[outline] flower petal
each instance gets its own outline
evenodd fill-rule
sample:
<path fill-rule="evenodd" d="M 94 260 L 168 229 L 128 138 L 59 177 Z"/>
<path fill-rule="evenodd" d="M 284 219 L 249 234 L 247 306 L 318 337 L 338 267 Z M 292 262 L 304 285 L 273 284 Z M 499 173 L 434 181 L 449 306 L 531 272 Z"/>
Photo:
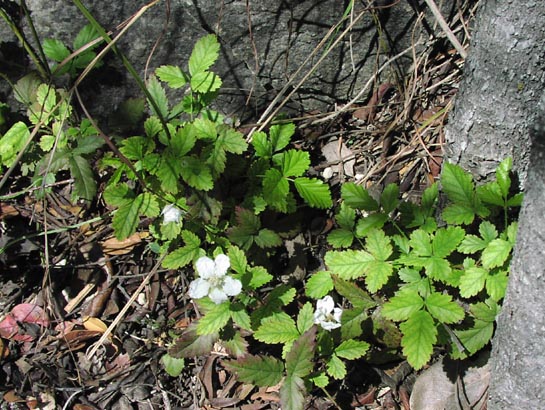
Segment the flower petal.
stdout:
<path fill-rule="evenodd" d="M 333 311 L 334 307 L 334 302 L 332 297 L 328 295 L 323 298 L 318 300 L 316 310 L 328 314 Z"/>
<path fill-rule="evenodd" d="M 213 260 L 205 256 L 204 256 L 200 258 L 199 258 L 195 264 L 196 269 L 199 274 L 200 278 L 206 279 L 210 278 L 214 275 L 215 271 L 215 264 Z"/>
<path fill-rule="evenodd" d="M 227 276 L 224 278 L 223 291 L 229 296 L 235 296 L 241 293 L 242 288 L 242 284 L 240 280 L 232 278 L 233 277 Z"/>
<path fill-rule="evenodd" d="M 213 288 L 208 295 L 213 302 L 217 304 L 220 304 L 228 299 L 228 297 L 224 291 L 218 288 Z"/>
<path fill-rule="evenodd" d="M 340 323 L 343 311 L 341 308 L 334 308 L 333 313 L 333 317 L 336 322 Z"/>
<path fill-rule="evenodd" d="M 329 331 L 337 328 L 341 326 L 341 324 L 336 322 L 334 322 L 325 321 L 320 323 L 320 324 L 322 327 L 322 328 Z"/>
<path fill-rule="evenodd" d="M 209 282 L 201 278 L 197 278 L 190 283 L 189 289 L 188 293 L 191 298 L 195 299 L 199 299 L 208 295 L 210 290 L 210 286 Z"/>
<path fill-rule="evenodd" d="M 215 261 L 215 272 L 217 276 L 224 276 L 227 272 L 230 266 L 230 262 L 229 257 L 223 254 L 220 254 L 216 256 Z"/>
<path fill-rule="evenodd" d="M 169 204 L 164 207 L 161 213 L 163 216 L 163 224 L 166 224 L 172 222 L 178 223 L 180 220 L 182 215 L 182 211 L 177 207 L 173 204 Z"/>

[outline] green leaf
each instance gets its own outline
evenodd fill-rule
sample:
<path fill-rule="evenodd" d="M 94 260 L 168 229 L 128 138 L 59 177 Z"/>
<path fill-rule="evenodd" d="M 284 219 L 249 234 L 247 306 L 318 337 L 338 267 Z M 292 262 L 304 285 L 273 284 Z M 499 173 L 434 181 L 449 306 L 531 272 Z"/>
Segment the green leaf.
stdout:
<path fill-rule="evenodd" d="M 188 156 L 181 159 L 181 175 L 185 182 L 192 187 L 200 190 L 207 191 L 213 188 L 213 179 L 209 168 L 202 161 L 195 157 L 191 156 Z"/>
<path fill-rule="evenodd" d="M 166 256 L 162 262 L 162 266 L 167 269 L 176 269 L 188 265 L 199 257 L 204 253 L 200 248 L 201 242 L 197 235 L 184 229 L 181 233 L 182 238 L 186 246 L 184 246 L 175 250 Z"/>
<path fill-rule="evenodd" d="M 168 352 L 172 357 L 179 358 L 183 357 L 188 358 L 199 356 L 208 355 L 213 349 L 214 343 L 219 339 L 219 334 L 215 333 L 210 335 L 204 335 L 198 336 L 196 332 L 198 321 L 194 321 L 183 331 L 182 335 L 175 340 L 173 345 L 169 348 Z"/>
<path fill-rule="evenodd" d="M 493 181 L 481 186 L 477 187 L 477 194 L 479 199 L 484 202 L 502 207 L 504 206 L 505 202 L 501 189 L 497 182 Z"/>
<path fill-rule="evenodd" d="M 155 73 L 158 78 L 162 81 L 168 83 L 169 87 L 175 89 L 179 88 L 183 86 L 187 83 L 187 79 L 179 67 L 171 65 L 163 65 L 157 68 Z"/>
<path fill-rule="evenodd" d="M 238 380 L 244 383 L 256 385 L 260 387 L 273 386 L 279 383 L 283 376 L 284 367 L 283 363 L 274 357 L 266 356 L 256 356 L 248 354 L 243 357 L 236 360 L 224 361 L 223 364 L 228 370 L 237 374 Z"/>
<path fill-rule="evenodd" d="M 310 379 L 313 384 L 317 387 L 321 388 L 325 388 L 329 383 L 329 379 L 326 374 L 322 373 L 320 373 Z"/>
<path fill-rule="evenodd" d="M 408 320 L 400 324 L 400 328 L 403 333 L 402 344 L 403 348 L 403 352 L 411 366 L 416 370 L 420 369 L 430 360 L 434 345 L 437 339 L 437 331 L 433 319 L 428 312 L 422 310 L 412 314 Z"/>
<path fill-rule="evenodd" d="M 347 373 L 345 364 L 337 355 L 333 354 L 327 362 L 326 366 L 328 374 L 335 379 L 340 380 L 344 379 Z"/>
<path fill-rule="evenodd" d="M 451 204 L 446 207 L 443 211 L 442 215 L 442 219 L 446 222 L 450 224 L 458 225 L 463 224 L 471 224 L 475 217 L 475 213 L 472 207 L 462 204 Z"/>
<path fill-rule="evenodd" d="M 241 275 L 245 274 L 248 266 L 247 259 L 245 254 L 242 250 L 235 246 L 230 246 L 228 252 L 228 257 L 229 255 L 231 269 L 235 272 Z"/>
<path fill-rule="evenodd" d="M 207 71 L 199 72 L 193 75 L 192 76 L 190 81 L 191 89 L 195 92 L 204 93 L 208 93 L 216 91 L 220 88 L 222 84 L 222 79 L 213 72 Z"/>
<path fill-rule="evenodd" d="M 251 273 L 251 278 L 248 286 L 253 289 L 256 289 L 270 282 L 274 277 L 268 273 L 266 269 L 260 266 L 256 266 L 258 267 L 253 267 L 249 269 L 250 275 Z"/>
<path fill-rule="evenodd" d="M 72 150 L 72 154 L 75 155 L 93 154 L 101 147 L 105 144 L 104 140 L 100 137 L 96 135 L 89 135 L 87 136 L 79 137 L 77 146 Z"/>
<path fill-rule="evenodd" d="M 523 193 L 520 193 L 516 194 L 507 201 L 507 206 L 510 207 L 519 207 L 521 206 L 523 201 L 524 195 Z"/>
<path fill-rule="evenodd" d="M 511 185 L 510 172 L 512 168 L 513 162 L 512 158 L 505 158 L 499 165 L 496 170 L 496 179 L 501 191 L 503 198 L 507 198 L 508 196 Z"/>
<path fill-rule="evenodd" d="M 289 352 L 286 356 L 286 363 L 285 365 L 288 378 L 293 377 L 300 377 L 302 378 L 308 376 L 311 372 L 313 368 L 313 358 L 315 349 L 316 327 L 312 327 L 301 335 L 293 344 Z"/>
<path fill-rule="evenodd" d="M 303 379 L 293 376 L 291 377 L 286 377 L 280 389 L 280 405 L 283 410 L 304 410 L 305 397 L 304 396 L 306 392 L 305 385 Z"/>
<path fill-rule="evenodd" d="M 498 301 L 502 299 L 505 295 L 507 287 L 508 279 L 507 272 L 501 271 L 494 274 L 489 275 L 486 280 L 486 289 L 488 294 L 493 301 Z"/>
<path fill-rule="evenodd" d="M 168 116 L 168 100 L 165 91 L 162 86 L 154 75 L 151 75 L 147 82 L 147 88 L 150 95 L 156 105 L 155 108 L 153 104 L 149 103 L 151 111 L 156 115 L 160 116 L 164 118 Z M 156 109 L 159 111 L 157 113 Z"/>
<path fill-rule="evenodd" d="M 283 343 L 293 342 L 299 337 L 299 333 L 296 327 L 295 321 L 285 313 L 281 312 L 282 313 L 277 313 L 272 316 L 264 318 L 261 322 L 261 324 L 254 334 L 255 339 L 268 344 Z"/>
<path fill-rule="evenodd" d="M 306 172 L 310 165 L 310 158 L 308 152 L 296 150 L 292 149 L 276 155 L 273 157 L 273 161 L 280 167 L 281 171 L 284 176 L 300 177 Z"/>
<path fill-rule="evenodd" d="M 196 42 L 189 59 L 189 71 L 192 76 L 198 73 L 208 70 L 216 61 L 218 59 L 220 47 L 218 40 L 214 34 L 210 34 L 201 38 Z"/>
<path fill-rule="evenodd" d="M 187 154 L 194 146 L 196 142 L 195 127 L 188 125 L 181 127 L 172 135 L 172 139 L 170 143 L 170 148 L 176 156 L 181 157 Z"/>
<path fill-rule="evenodd" d="M 492 337 L 494 329 L 494 323 L 476 319 L 472 328 L 465 330 L 455 330 L 455 334 L 466 349 L 472 354 L 476 353 L 489 343 Z"/>
<path fill-rule="evenodd" d="M 465 314 L 463 308 L 453 301 L 450 295 L 433 292 L 426 298 L 425 303 L 427 309 L 432 316 L 443 323 L 449 324 L 458 322 L 463 319 Z"/>
<path fill-rule="evenodd" d="M 368 350 L 370 346 L 367 342 L 350 339 L 344 341 L 335 349 L 335 353 L 338 357 L 350 360 L 354 360 L 364 356 Z"/>
<path fill-rule="evenodd" d="M 423 208 L 428 211 L 432 210 L 433 209 L 438 197 L 438 185 L 439 184 L 435 183 L 434 184 L 427 188 L 424 192 L 422 196 L 421 203 L 422 208 Z"/>
<path fill-rule="evenodd" d="M 337 276 L 333 276 L 334 283 L 336 291 L 341 295 L 347 299 L 355 308 L 368 309 L 375 307 L 377 303 L 367 292 L 362 289 L 352 281 L 345 280 Z"/>
<path fill-rule="evenodd" d="M 70 172 L 74 179 L 74 197 L 81 198 L 87 200 L 91 200 L 95 197 L 96 191 L 96 182 L 91 167 L 86 159 L 79 155 L 73 155 L 69 157 L 69 162 Z"/>
<path fill-rule="evenodd" d="M 294 184 L 299 194 L 311 207 L 326 209 L 332 207 L 332 199 L 328 184 L 327 186 L 324 182 L 318 179 L 301 177 L 294 180 Z"/>
<path fill-rule="evenodd" d="M 369 232 L 366 238 L 366 242 L 365 246 L 366 250 L 378 260 L 383 261 L 387 260 L 391 255 L 393 250 L 390 241 L 389 237 L 387 237 L 383 231 L 379 229 L 376 229 Z"/>
<path fill-rule="evenodd" d="M 458 227 L 451 226 L 447 228 L 441 228 L 436 231 L 435 236 L 432 242 L 433 255 L 441 258 L 445 258 L 453 252 L 457 248 L 459 244 L 465 236 L 465 232 L 462 228 Z"/>
<path fill-rule="evenodd" d="M 87 24 L 80 30 L 73 42 L 74 50 L 77 50 L 84 46 L 88 45 L 91 42 L 99 37 L 99 35 L 95 28 L 91 24 Z M 88 49 L 92 49 L 97 47 L 99 43 L 97 43 Z"/>
<path fill-rule="evenodd" d="M 42 43 L 42 47 L 45 54 L 48 58 L 57 62 L 61 62 L 70 55 L 70 50 L 66 47 L 62 41 L 55 39 L 45 39 Z"/>
<path fill-rule="evenodd" d="M 490 269 L 490 268 L 502 266 L 508 258 L 511 252 L 513 246 L 512 243 L 502 239 L 495 239 L 491 241 L 483 251 L 481 257 L 483 267 Z"/>
<path fill-rule="evenodd" d="M 133 191 L 129 188 L 127 184 L 123 183 L 116 185 L 109 185 L 104 191 L 103 195 L 106 202 L 108 204 L 115 207 L 121 207 L 129 202 L 134 199 L 134 195 Z"/>
<path fill-rule="evenodd" d="M 365 251 L 348 250 L 346 251 L 331 251 L 326 253 L 325 258 L 325 262 L 331 272 L 338 275 L 343 279 L 348 279 L 346 280 L 355 279 L 364 276 L 365 272 L 365 265 L 369 262 L 374 260 L 373 256 Z"/>
<path fill-rule="evenodd" d="M 230 128 L 225 128 L 223 126 L 220 130 L 216 145 L 220 147 L 227 152 L 235 154 L 241 154 L 247 150 L 248 145 L 245 140 L 241 133 Z"/>
<path fill-rule="evenodd" d="M 185 366 L 185 362 L 184 358 L 175 358 L 171 356 L 167 353 L 161 357 L 161 361 L 164 367 L 166 372 L 172 377 L 178 377 L 182 372 Z"/>
<path fill-rule="evenodd" d="M 148 216 L 159 213 L 159 208 L 156 200 L 152 198 L 150 194 L 143 193 L 145 194 L 140 194 L 132 200 L 129 200 L 120 207 L 114 215 L 112 222 L 116 237 L 119 241 L 125 239 L 134 233 L 139 223 L 139 219 L 141 215 L 148 215 Z"/>
<path fill-rule="evenodd" d="M 266 171 L 263 181 L 263 188 L 264 198 L 270 206 L 280 211 L 285 212 L 287 211 L 287 202 L 286 198 L 289 191 L 289 185 L 287 179 L 283 177 L 280 171 L 276 169 L 270 169 Z"/>
<path fill-rule="evenodd" d="M 424 305 L 424 301 L 416 291 L 407 289 L 402 289 L 396 293 L 395 296 L 391 298 L 388 302 L 383 305 L 382 311 L 382 315 L 394 321 L 403 321 L 408 319 L 413 316 L 416 312 L 420 311 Z"/>
<path fill-rule="evenodd" d="M 377 229 L 381 229 L 388 220 L 388 215 L 381 213 L 373 213 L 369 215 L 358 220 L 356 226 L 355 233 L 358 238 L 362 238 L 366 236 L 371 230 Z"/>
<path fill-rule="evenodd" d="M 263 249 L 266 248 L 277 247 L 282 245 L 282 240 L 279 235 L 275 232 L 269 229 L 260 229 L 258 234 L 255 238 L 256 245 Z"/>
<path fill-rule="evenodd" d="M 474 185 L 472 176 L 457 165 L 449 163 L 444 163 L 441 181 L 443 190 L 447 195 L 448 199 L 456 204 L 469 206 L 472 209 L 474 202 Z"/>
<path fill-rule="evenodd" d="M 342 339 L 348 339 L 358 337 L 363 334 L 362 323 L 369 318 L 365 311 L 361 308 L 356 308 L 352 309 L 344 309 L 341 319 L 341 331 Z"/>
<path fill-rule="evenodd" d="M 495 302 L 488 299 L 487 298 L 486 303 L 480 302 L 470 305 L 470 311 L 472 315 L 476 318 L 487 322 L 494 323 L 498 314 L 500 310 L 500 306 Z"/>
<path fill-rule="evenodd" d="M 269 133 L 272 149 L 272 154 L 279 151 L 286 147 L 289 143 L 293 134 L 295 133 L 295 125 L 292 123 L 286 123 L 284 124 L 280 124 L 274 125 L 270 127 Z"/>
<path fill-rule="evenodd" d="M 216 125 L 216 123 L 211 120 L 207 118 L 200 117 L 195 119 L 192 125 L 196 134 L 197 138 L 202 139 L 207 139 L 215 141 L 218 135 L 218 131 Z"/>
<path fill-rule="evenodd" d="M 466 235 L 458 247 L 458 250 L 462 253 L 468 254 L 472 254 L 485 248 L 487 244 L 486 241 L 474 235 Z"/>
<path fill-rule="evenodd" d="M 23 148 L 30 135 L 28 128 L 23 122 L 16 122 L 0 139 L 0 159 L 1 165 L 11 167 L 19 153 Z"/>
<path fill-rule="evenodd" d="M 265 133 L 261 131 L 258 131 L 253 134 L 252 139 L 252 144 L 254 148 L 256 156 L 266 158 L 272 157 L 272 144 Z"/>
<path fill-rule="evenodd" d="M 399 187 L 395 184 L 391 183 L 386 186 L 382 194 L 381 193 L 380 203 L 383 209 L 384 213 L 388 214 L 394 210 L 398 206 L 399 202 L 398 195 L 399 197 Z"/>
<path fill-rule="evenodd" d="M 375 293 L 383 287 L 387 283 L 389 278 L 393 272 L 393 267 L 391 263 L 382 261 L 374 260 L 376 261 L 369 262 L 365 267 L 366 274 L 365 281 L 366 285 L 368 289 L 371 293 Z"/>
<path fill-rule="evenodd" d="M 495 226 L 490 222 L 488 221 L 484 221 L 480 224 L 479 229 L 479 231 L 482 237 L 486 244 L 490 243 L 493 240 L 498 236 L 498 233 Z"/>
<path fill-rule="evenodd" d="M 330 292 L 333 288 L 333 280 L 330 273 L 326 271 L 321 271 L 312 273 L 310 277 L 306 283 L 305 290 L 306 295 L 311 298 L 318 299 L 323 297 Z"/>
<path fill-rule="evenodd" d="M 340 207 L 340 209 L 335 218 L 337 224 L 341 228 L 345 230 L 352 231 L 355 225 L 356 213 L 354 209 L 348 206 L 343 202 Z"/>
<path fill-rule="evenodd" d="M 432 250 L 431 239 L 430 234 L 421 229 L 411 232 L 409 244 L 413 249 L 415 254 L 419 256 L 432 256 Z"/>
<path fill-rule="evenodd" d="M 314 310 L 311 304 L 307 301 L 300 310 L 297 319 L 297 328 L 300 334 L 304 333 L 312 327 L 314 323 Z"/>
<path fill-rule="evenodd" d="M 197 335 L 206 335 L 215 333 L 220 331 L 228 322 L 231 318 L 230 304 L 229 302 L 225 302 L 220 304 L 215 304 L 199 321 L 197 328 Z"/>
<path fill-rule="evenodd" d="M 231 317 L 236 324 L 242 329 L 249 330 L 252 328 L 251 324 L 251 320 L 243 305 L 239 303 L 231 303 L 230 309 L 231 311 Z"/>
<path fill-rule="evenodd" d="M 460 291 L 460 295 L 465 298 L 468 298 L 474 296 L 482 290 L 485 284 L 485 282 L 488 276 L 488 271 L 483 268 L 475 266 L 467 268 L 460 279 L 460 283 L 459 285 Z"/>
<path fill-rule="evenodd" d="M 353 242 L 354 238 L 354 234 L 351 230 L 341 229 L 334 229 L 328 234 L 327 239 L 328 243 L 335 248 L 346 248 L 351 246 Z"/>
<path fill-rule="evenodd" d="M 348 183 L 344 183 L 341 188 L 341 195 L 344 201 L 347 205 L 351 207 L 359 210 L 372 211 L 376 211 L 379 209 L 379 205 L 363 187 L 354 183 L 350 182 Z"/>

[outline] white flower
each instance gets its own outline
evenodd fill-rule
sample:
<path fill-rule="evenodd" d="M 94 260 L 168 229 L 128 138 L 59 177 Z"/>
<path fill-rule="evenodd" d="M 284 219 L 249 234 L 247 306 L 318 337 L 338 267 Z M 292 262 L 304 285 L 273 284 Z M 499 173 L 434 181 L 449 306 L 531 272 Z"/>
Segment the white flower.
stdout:
<path fill-rule="evenodd" d="M 314 313 L 314 323 L 319 324 L 326 330 L 330 331 L 341 326 L 342 309 L 334 307 L 334 302 L 332 297 L 328 295 L 321 299 L 317 301 L 316 310 Z"/>
<path fill-rule="evenodd" d="M 182 216 L 182 210 L 177 207 L 173 204 L 169 204 L 164 207 L 161 213 L 163 217 L 163 224 L 166 224 L 172 222 L 178 223 L 181 220 Z"/>
<path fill-rule="evenodd" d="M 236 296 L 242 291 L 242 283 L 238 280 L 226 275 L 227 271 L 230 266 L 229 258 L 225 254 L 220 254 L 213 260 L 207 257 L 202 257 L 198 259 L 195 265 L 197 271 L 200 277 L 191 282 L 189 288 L 189 296 L 194 299 L 199 299 L 208 296 L 215 304 L 220 304 L 228 299 L 228 296 Z"/>

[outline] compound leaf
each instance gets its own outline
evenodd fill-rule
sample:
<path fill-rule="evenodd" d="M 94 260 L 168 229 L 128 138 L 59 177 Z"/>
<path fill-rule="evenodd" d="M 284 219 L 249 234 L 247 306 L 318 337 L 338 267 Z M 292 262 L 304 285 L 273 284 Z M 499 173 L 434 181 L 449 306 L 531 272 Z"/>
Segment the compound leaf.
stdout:
<path fill-rule="evenodd" d="M 326 271 L 319 271 L 311 275 L 306 284 L 306 295 L 312 298 L 318 299 L 323 297 L 327 294 L 332 290 L 334 285 L 333 280 L 330 273 Z"/>
<path fill-rule="evenodd" d="M 276 343 L 285 343 L 292 342 L 300 336 L 294 320 L 282 311 L 281 313 L 277 313 L 272 316 L 264 318 L 261 322 L 260 326 L 254 334 L 254 338 L 265 343 L 273 344 Z"/>
<path fill-rule="evenodd" d="M 232 360 L 223 362 L 224 366 L 230 371 L 236 373 L 240 381 L 246 383 L 256 385 L 260 387 L 271 386 L 278 384 L 283 376 L 284 367 L 283 363 L 274 357 L 266 356 L 256 356 L 248 354 L 243 357 L 236 360 Z"/>
<path fill-rule="evenodd" d="M 199 39 L 195 44 L 189 59 L 189 71 L 191 76 L 208 70 L 216 61 L 218 59 L 220 47 L 218 40 L 214 34 L 209 34 Z"/>
<path fill-rule="evenodd" d="M 294 180 L 295 186 L 299 194 L 311 207 L 326 209 L 332 207 L 332 200 L 330 191 L 328 185 L 324 184 L 324 182 L 318 179 L 304 178 L 301 177 Z"/>
<path fill-rule="evenodd" d="M 427 309 L 432 316 L 443 323 L 449 324 L 461 321 L 464 317 L 464 312 L 463 308 L 453 301 L 450 295 L 433 292 L 426 298 L 425 303 Z"/>
<path fill-rule="evenodd" d="M 179 67 L 171 65 L 163 65 L 156 69 L 156 76 L 162 81 L 166 82 L 170 88 L 175 89 L 179 88 L 183 86 L 187 83 L 187 79 Z"/>
<path fill-rule="evenodd" d="M 342 185 L 341 190 L 341 195 L 345 203 L 349 206 L 356 209 L 368 211 L 375 211 L 379 209 L 379 205 L 377 201 L 371 197 L 367 190 L 366 190 L 360 185 L 350 182 Z"/>
<path fill-rule="evenodd" d="M 388 302 L 384 304 L 381 313 L 385 317 L 395 321 L 403 321 L 408 319 L 417 312 L 424 306 L 424 301 L 415 290 L 407 289 L 402 289 L 395 294 Z"/>
<path fill-rule="evenodd" d="M 340 278 L 349 280 L 358 278 L 364 276 L 366 264 L 374 260 L 373 256 L 367 252 L 362 250 L 347 250 L 345 251 L 330 251 L 325 256 L 325 261 L 332 273 L 339 275 Z"/>
<path fill-rule="evenodd" d="M 433 319 L 428 312 L 421 310 L 412 314 L 407 321 L 400 324 L 400 328 L 403 333 L 403 337 L 401 343 L 403 347 L 403 351 L 410 365 L 417 370 L 421 368 L 430 360 L 434 345 L 437 338 L 437 331 Z"/>
<path fill-rule="evenodd" d="M 367 342 L 350 339 L 342 342 L 335 350 L 335 354 L 339 357 L 350 360 L 354 360 L 359 358 L 365 355 L 368 350 L 370 346 Z"/>

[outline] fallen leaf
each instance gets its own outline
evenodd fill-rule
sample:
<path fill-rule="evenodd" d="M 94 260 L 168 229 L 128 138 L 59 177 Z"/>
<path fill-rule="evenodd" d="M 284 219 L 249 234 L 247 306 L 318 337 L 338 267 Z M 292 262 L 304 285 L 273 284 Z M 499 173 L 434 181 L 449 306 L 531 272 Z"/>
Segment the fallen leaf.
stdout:
<path fill-rule="evenodd" d="M 322 147 L 322 153 L 328 163 L 331 163 L 334 171 L 338 173 L 341 165 L 338 162 L 342 162 L 344 174 L 353 178 L 354 174 L 355 157 L 353 153 L 345 144 L 338 140 L 329 142 L 329 143 Z"/>
<path fill-rule="evenodd" d="M 62 338 L 62 339 L 67 345 L 70 351 L 76 351 L 86 347 L 88 341 L 97 338 L 104 333 L 100 331 L 88 330 L 84 330 L 80 329 L 78 330 L 72 330 L 66 333 Z"/>
<path fill-rule="evenodd" d="M 123 240 L 119 240 L 113 236 L 100 243 L 101 244 L 104 254 L 111 255 L 124 255 L 130 253 L 134 248 L 137 245 L 145 238 L 150 234 L 146 232 L 138 232 Z"/>
<path fill-rule="evenodd" d="M 25 324 L 36 325 L 42 327 L 47 327 L 49 324 L 45 311 L 37 305 L 28 303 L 24 303 L 15 306 L 0 323 L 0 337 L 7 339 L 26 342 L 33 341 L 38 335 L 36 327 L 30 326 L 25 326 Z"/>
<path fill-rule="evenodd" d="M 18 215 L 20 213 L 13 206 L 5 203 L 0 203 L 0 220 Z"/>
<path fill-rule="evenodd" d="M 86 330 L 95 331 L 102 333 L 106 332 L 106 331 L 108 327 L 103 321 L 97 318 L 93 317 L 88 317 L 84 318 L 82 323 Z"/>

